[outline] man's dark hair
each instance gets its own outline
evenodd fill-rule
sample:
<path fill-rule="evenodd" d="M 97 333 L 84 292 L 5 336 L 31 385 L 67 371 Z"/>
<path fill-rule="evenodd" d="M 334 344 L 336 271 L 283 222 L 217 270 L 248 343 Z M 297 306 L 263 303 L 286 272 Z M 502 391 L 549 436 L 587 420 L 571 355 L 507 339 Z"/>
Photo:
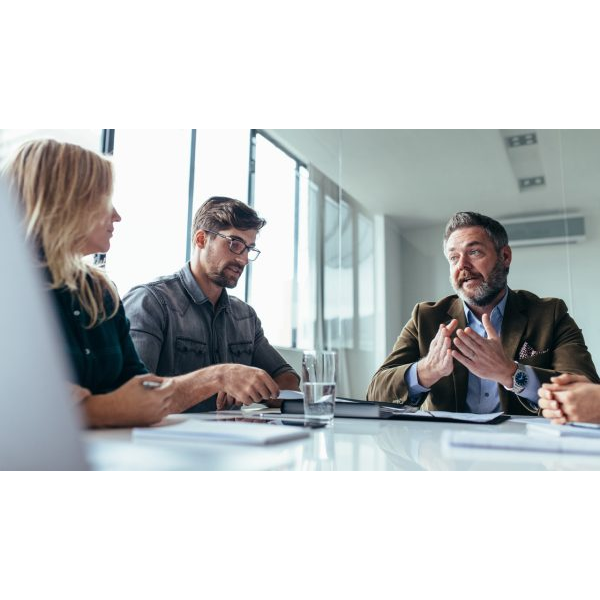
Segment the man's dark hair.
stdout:
<path fill-rule="evenodd" d="M 470 212 L 456 212 L 446 224 L 443 243 L 444 249 L 449 238 L 456 230 L 468 227 L 479 227 L 483 228 L 493 243 L 498 253 L 504 246 L 508 245 L 508 236 L 504 227 L 497 221 L 480 213 Z"/>
<path fill-rule="evenodd" d="M 259 230 L 266 224 L 266 220 L 259 217 L 255 210 L 246 204 L 237 200 L 226 197 L 211 197 L 198 209 L 194 216 L 192 228 L 192 239 L 198 230 L 206 230 L 218 232 L 229 228 L 233 228 L 241 230 Z"/>

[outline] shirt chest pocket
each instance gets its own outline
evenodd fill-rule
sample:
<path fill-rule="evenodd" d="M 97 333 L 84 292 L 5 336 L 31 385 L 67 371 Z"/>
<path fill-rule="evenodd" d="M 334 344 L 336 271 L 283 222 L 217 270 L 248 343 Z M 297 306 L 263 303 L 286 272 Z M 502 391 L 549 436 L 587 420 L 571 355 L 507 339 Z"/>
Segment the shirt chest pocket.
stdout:
<path fill-rule="evenodd" d="M 175 365 L 176 371 L 180 374 L 189 372 L 208 365 L 208 350 L 206 342 L 199 341 L 181 337 L 177 337 L 175 341 Z"/>
<path fill-rule="evenodd" d="M 244 342 L 229 343 L 229 351 L 232 361 L 239 364 L 251 365 L 252 361 L 254 344 L 250 341 Z"/>

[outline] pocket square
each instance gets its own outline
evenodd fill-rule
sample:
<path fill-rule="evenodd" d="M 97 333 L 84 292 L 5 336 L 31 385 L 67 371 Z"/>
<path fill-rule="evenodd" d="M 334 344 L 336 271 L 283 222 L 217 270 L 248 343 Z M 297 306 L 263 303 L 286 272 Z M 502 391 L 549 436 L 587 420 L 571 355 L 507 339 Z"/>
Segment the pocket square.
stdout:
<path fill-rule="evenodd" d="M 518 356 L 520 360 L 531 358 L 548 352 L 549 350 L 547 349 L 539 351 L 536 351 L 528 342 L 524 342 L 524 343 L 519 352 Z"/>

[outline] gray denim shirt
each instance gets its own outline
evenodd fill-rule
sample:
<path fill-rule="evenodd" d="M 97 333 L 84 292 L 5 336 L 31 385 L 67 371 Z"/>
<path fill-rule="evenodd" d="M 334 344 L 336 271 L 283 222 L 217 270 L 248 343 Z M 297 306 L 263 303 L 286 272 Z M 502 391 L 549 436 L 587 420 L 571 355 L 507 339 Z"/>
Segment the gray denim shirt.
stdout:
<path fill-rule="evenodd" d="M 294 370 L 269 343 L 254 309 L 238 298 L 230 297 L 224 289 L 214 309 L 194 278 L 189 263 L 176 273 L 131 289 L 123 299 L 126 314 L 131 324 L 131 336 L 141 359 L 150 371 L 161 376 L 168 376 L 184 374 L 200 368 L 220 363 L 237 363 L 261 368 L 273 377 Z"/>

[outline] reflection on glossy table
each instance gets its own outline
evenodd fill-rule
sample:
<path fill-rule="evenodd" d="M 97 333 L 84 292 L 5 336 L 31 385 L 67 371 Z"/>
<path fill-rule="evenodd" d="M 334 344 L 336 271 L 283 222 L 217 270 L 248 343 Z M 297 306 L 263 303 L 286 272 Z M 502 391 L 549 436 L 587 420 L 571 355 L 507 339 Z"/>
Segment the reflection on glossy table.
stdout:
<path fill-rule="evenodd" d="M 464 430 L 484 432 L 494 435 L 498 433 L 520 433 L 525 435 L 526 423 L 540 418 L 534 417 L 517 417 L 497 425 L 482 425 L 337 418 L 328 428 L 310 430 L 310 438 L 267 446 L 257 446 L 208 442 L 165 442 L 132 441 L 131 429 L 95 430 L 85 432 L 85 442 L 91 468 L 105 470 L 308 470 L 357 471 L 402 470 L 597 470 L 600 466 L 600 457 L 579 456 L 515 451 L 473 450 L 444 452 L 441 441 L 443 432 Z M 208 413 L 170 416 L 169 421 L 184 418 L 217 420 L 226 416 Z"/>

